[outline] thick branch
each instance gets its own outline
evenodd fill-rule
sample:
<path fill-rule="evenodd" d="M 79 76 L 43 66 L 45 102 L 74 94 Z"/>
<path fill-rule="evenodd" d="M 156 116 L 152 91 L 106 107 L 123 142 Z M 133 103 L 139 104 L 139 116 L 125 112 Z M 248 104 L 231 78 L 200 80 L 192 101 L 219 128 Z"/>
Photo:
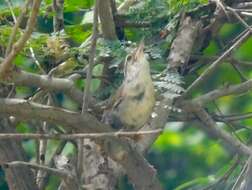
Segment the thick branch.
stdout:
<path fill-rule="evenodd" d="M 193 47 L 195 41 L 197 37 L 197 35 L 200 29 L 200 22 L 192 20 L 192 18 L 188 16 L 182 22 L 179 29 L 178 33 L 171 46 L 171 50 L 169 55 L 167 59 L 169 68 L 173 69 L 177 69 L 184 66 L 188 63 Z"/>
<path fill-rule="evenodd" d="M 160 183 L 156 175 L 156 171 L 145 159 L 142 155 L 142 154 L 137 151 L 133 148 L 132 147 L 129 142 L 122 140 L 118 141 L 120 140 L 113 138 L 106 138 L 105 141 L 105 150 L 108 155 L 114 160 L 123 166 L 131 182 L 137 190 L 161 190 L 162 188 Z"/>
<path fill-rule="evenodd" d="M 115 24 L 113 19 L 113 15 L 111 9 L 110 0 L 101 0 L 103 1 L 99 1 L 98 7 L 99 17 L 101 22 L 101 26 L 102 32 L 104 36 L 105 39 L 112 40 L 116 40 L 117 38 L 115 28 Z"/>
<path fill-rule="evenodd" d="M 65 110 L 48 106 L 38 104 L 22 100 L 12 99 L 0 99 L 0 113 L 17 116 L 23 119 L 33 119 L 44 120 L 58 124 L 59 124 L 79 132 L 102 132 L 109 131 L 110 129 L 96 120 L 96 119 L 87 113 L 83 115 Z M 140 155 L 132 149 L 130 145 L 124 142 L 119 141 L 115 138 L 108 137 L 104 137 L 104 140 L 111 142 L 115 148 L 113 148 L 107 152 L 110 156 L 123 165 L 132 181 L 136 186 L 142 186 L 146 184 L 141 181 L 137 180 L 135 177 L 137 173 L 153 174 L 144 178 L 151 183 L 151 187 L 155 186 L 159 187 L 160 186 L 157 179 L 154 176 L 153 170 L 148 164 L 139 159 L 136 160 L 132 158 L 133 151 L 137 159 Z M 118 156 L 117 147 L 120 147 L 121 153 L 123 150 L 123 158 Z M 137 166 L 139 166 L 137 170 L 136 168 L 133 173 L 132 169 Z M 125 161 L 125 157 L 126 156 L 128 161 Z M 102 141 L 101 143 L 102 147 L 103 145 Z M 147 187 L 143 189 L 148 189 Z"/>
<path fill-rule="evenodd" d="M 73 81 L 68 79 L 64 79 L 51 77 L 48 77 L 48 75 L 40 75 L 20 70 L 16 71 L 14 71 L 12 76 L 8 81 L 15 84 L 16 85 L 26 86 L 33 87 L 38 87 L 51 91 L 59 91 L 67 93 L 69 96 L 79 103 L 83 103 L 82 102 L 83 93 L 75 87 L 75 85 Z"/>
<path fill-rule="evenodd" d="M 27 101 L 18 99 L 8 99 L 0 98 L 0 113 L 2 114 L 11 115 L 20 118 L 24 120 L 31 120 L 35 119 L 38 120 L 51 122 L 56 124 L 61 125 L 69 129 L 72 129 L 78 132 L 82 131 L 83 132 L 106 132 L 111 131 L 109 127 L 102 124 L 94 117 L 87 113 L 83 115 L 79 113 L 66 110 L 50 106 L 47 106 Z"/>

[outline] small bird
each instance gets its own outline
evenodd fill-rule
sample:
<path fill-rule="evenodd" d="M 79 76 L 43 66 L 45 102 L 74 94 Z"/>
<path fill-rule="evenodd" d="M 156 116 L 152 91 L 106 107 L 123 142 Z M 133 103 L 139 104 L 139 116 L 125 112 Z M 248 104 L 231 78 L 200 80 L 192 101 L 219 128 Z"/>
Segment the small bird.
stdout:
<path fill-rule="evenodd" d="M 111 125 L 115 129 L 120 129 L 122 128 L 126 130 L 137 130 L 141 128 L 148 120 L 152 112 L 155 102 L 155 95 L 154 88 L 151 77 L 150 72 L 150 68 L 149 63 L 144 53 L 144 42 L 142 41 L 138 47 L 129 55 L 126 58 L 124 68 L 124 80 L 122 84 L 119 88 L 116 93 L 111 99 L 109 108 L 104 112 L 102 120 L 105 123 Z"/>

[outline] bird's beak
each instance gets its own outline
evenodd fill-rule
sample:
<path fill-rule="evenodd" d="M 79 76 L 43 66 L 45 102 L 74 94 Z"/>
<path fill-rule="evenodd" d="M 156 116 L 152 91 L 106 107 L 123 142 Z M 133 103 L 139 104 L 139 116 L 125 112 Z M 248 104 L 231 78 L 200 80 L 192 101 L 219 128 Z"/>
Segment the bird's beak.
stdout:
<path fill-rule="evenodd" d="M 134 53 L 134 59 L 136 60 L 141 57 L 142 57 L 143 54 L 144 56 L 144 40 L 141 40 L 140 44 L 139 45 L 136 49 Z"/>
<path fill-rule="evenodd" d="M 144 40 L 141 40 L 141 41 L 139 45 L 136 50 L 136 55 L 144 52 Z"/>

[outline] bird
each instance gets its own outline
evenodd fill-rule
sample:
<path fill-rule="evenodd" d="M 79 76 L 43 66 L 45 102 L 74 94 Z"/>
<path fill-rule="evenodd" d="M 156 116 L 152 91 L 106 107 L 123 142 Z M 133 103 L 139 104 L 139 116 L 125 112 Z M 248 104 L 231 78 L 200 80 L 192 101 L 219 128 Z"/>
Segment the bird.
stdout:
<path fill-rule="evenodd" d="M 150 71 L 150 65 L 144 52 L 144 41 L 142 40 L 137 48 L 125 58 L 124 69 L 124 79 L 121 85 L 116 92 L 114 96 L 110 99 L 110 103 L 108 107 L 104 112 L 102 118 L 102 122 L 109 125 L 115 129 L 122 129 L 128 131 L 136 131 L 140 129 L 149 119 L 155 104 L 155 94 L 154 87 L 151 76 Z"/>

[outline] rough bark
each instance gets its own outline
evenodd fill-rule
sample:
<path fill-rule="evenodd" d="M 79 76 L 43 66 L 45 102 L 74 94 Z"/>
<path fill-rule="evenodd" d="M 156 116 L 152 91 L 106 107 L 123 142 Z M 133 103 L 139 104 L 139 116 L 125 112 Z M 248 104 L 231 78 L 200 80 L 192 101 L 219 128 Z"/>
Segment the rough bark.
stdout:
<path fill-rule="evenodd" d="M 110 0 L 101 0 L 103 1 L 99 1 L 98 12 L 99 12 L 99 16 L 101 23 L 102 34 L 103 34 L 105 39 L 110 40 L 116 40 L 117 38 L 115 28 L 115 24 L 113 18 L 113 16 L 111 8 Z"/>

